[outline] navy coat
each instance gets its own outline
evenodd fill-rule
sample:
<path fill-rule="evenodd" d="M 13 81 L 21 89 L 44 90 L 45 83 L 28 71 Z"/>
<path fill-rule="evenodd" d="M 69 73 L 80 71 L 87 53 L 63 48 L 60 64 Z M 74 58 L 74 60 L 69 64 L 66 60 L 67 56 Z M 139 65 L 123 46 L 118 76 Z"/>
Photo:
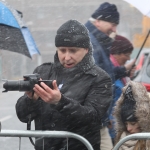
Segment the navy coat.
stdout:
<path fill-rule="evenodd" d="M 99 30 L 89 21 L 85 24 L 85 25 L 89 31 L 90 35 L 90 37 L 93 47 L 93 56 L 95 60 L 95 64 L 97 65 L 104 70 L 109 74 L 111 78 L 113 83 L 118 79 L 123 77 L 127 76 L 126 70 L 124 66 L 116 67 L 114 66 L 110 60 L 110 50 L 112 42 L 112 39 L 110 38 L 105 34 Z"/>

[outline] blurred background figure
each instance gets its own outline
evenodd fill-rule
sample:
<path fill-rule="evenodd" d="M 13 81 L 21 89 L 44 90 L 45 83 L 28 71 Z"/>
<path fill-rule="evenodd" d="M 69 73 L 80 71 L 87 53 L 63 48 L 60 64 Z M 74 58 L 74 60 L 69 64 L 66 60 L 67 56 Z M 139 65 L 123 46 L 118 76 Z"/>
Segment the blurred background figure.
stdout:
<path fill-rule="evenodd" d="M 150 98 L 148 92 L 147 92 L 145 87 L 140 83 L 133 81 L 129 81 L 127 85 L 124 87 L 121 95 L 117 102 L 115 107 L 114 110 L 114 116 L 116 120 L 115 129 L 116 129 L 116 133 L 115 144 L 121 139 L 131 134 L 145 132 L 150 132 L 150 125 L 149 127 L 150 121 Z M 150 148 L 150 141 L 148 140 L 138 139 L 140 140 L 130 140 L 122 144 L 119 150 L 149 150 Z"/>
<path fill-rule="evenodd" d="M 108 73 L 112 80 L 112 82 L 113 84 L 115 80 L 114 69 L 113 71 L 113 66 L 109 58 L 109 51 L 113 40 L 109 36 L 111 33 L 116 32 L 116 28 L 119 23 L 120 17 L 119 13 L 115 4 L 111 4 L 107 2 L 103 2 L 105 3 L 100 4 L 100 6 L 94 11 L 89 19 L 86 23 L 85 25 L 88 29 L 90 33 L 90 36 L 93 47 L 93 55 L 95 60 L 95 64 L 104 70 Z M 100 145 L 101 150 L 109 150 L 113 148 L 113 147 L 110 135 L 109 134 L 107 126 L 109 122 L 109 113 L 107 113 L 103 116 L 102 121 L 102 127 L 100 131 L 101 137 L 101 147 Z M 125 71 L 125 68 L 122 68 L 122 73 L 126 72 Z"/>
<path fill-rule="evenodd" d="M 130 62 L 128 65 L 122 66 L 114 66 L 110 60 L 110 50 L 113 40 L 115 40 L 110 37 L 109 36 L 113 33 L 115 33 L 120 20 L 120 15 L 116 6 L 117 5 L 106 2 L 104 2 L 93 12 L 91 16 L 88 20 L 85 25 L 88 29 L 90 33 L 90 36 L 93 47 L 93 55 L 95 60 L 95 64 L 107 72 L 111 78 L 112 79 L 113 95 L 115 98 L 115 82 L 118 78 L 119 79 L 128 75 L 128 70 L 132 69 L 133 63 L 134 62 Z M 113 101 L 113 97 L 112 99 L 112 103 L 109 108 L 107 113 L 103 116 L 102 121 L 102 127 L 100 131 L 101 135 L 101 150 L 108 150 L 112 149 L 113 145 L 112 142 L 107 126 L 110 124 L 109 115 L 111 113 Z"/>
<path fill-rule="evenodd" d="M 112 46 L 110 50 L 110 59 L 112 63 L 115 67 L 124 66 L 129 59 L 130 61 L 130 57 L 131 55 L 133 50 L 133 46 L 132 44 L 127 38 L 120 35 L 116 35 L 114 38 L 114 43 L 113 41 Z M 120 96 L 122 92 L 122 89 L 130 79 L 129 76 L 125 76 L 127 77 L 121 78 L 115 81 L 115 98 L 113 99 L 112 110 L 110 111 L 113 111 L 113 107 L 114 107 L 116 102 Z M 114 119 L 112 115 L 112 113 L 111 112 L 109 118 L 111 123 L 109 127 L 109 132 L 113 142 L 114 143 L 115 134 L 114 125 L 115 122 L 112 120 Z M 116 34 L 112 35 L 113 36 Z"/>

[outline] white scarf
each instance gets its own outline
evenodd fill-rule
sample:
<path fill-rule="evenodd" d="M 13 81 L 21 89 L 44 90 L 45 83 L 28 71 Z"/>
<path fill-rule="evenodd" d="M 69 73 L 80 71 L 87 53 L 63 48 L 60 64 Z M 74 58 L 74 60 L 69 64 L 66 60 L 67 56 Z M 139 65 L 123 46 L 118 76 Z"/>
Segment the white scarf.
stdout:
<path fill-rule="evenodd" d="M 119 149 L 120 150 L 133 150 L 138 140 L 130 140 L 128 141 L 124 143 L 123 143 Z M 125 132 L 123 132 L 121 136 L 121 139 L 127 136 L 127 133 Z"/>

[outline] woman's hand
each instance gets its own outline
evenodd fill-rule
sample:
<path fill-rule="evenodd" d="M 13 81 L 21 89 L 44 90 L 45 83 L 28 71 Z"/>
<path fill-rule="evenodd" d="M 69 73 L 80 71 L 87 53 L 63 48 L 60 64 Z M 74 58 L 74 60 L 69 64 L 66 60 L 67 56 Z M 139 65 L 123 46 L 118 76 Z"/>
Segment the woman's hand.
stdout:
<path fill-rule="evenodd" d="M 25 93 L 28 97 L 30 99 L 36 100 L 40 97 L 33 91 L 26 91 Z"/>
<path fill-rule="evenodd" d="M 61 98 L 61 94 L 57 86 L 56 80 L 54 80 L 53 83 L 53 89 L 52 89 L 43 82 L 40 83 L 40 86 L 37 84 L 36 83 L 33 89 L 38 96 L 44 101 L 47 103 L 53 104 L 57 104 L 60 100 Z"/>

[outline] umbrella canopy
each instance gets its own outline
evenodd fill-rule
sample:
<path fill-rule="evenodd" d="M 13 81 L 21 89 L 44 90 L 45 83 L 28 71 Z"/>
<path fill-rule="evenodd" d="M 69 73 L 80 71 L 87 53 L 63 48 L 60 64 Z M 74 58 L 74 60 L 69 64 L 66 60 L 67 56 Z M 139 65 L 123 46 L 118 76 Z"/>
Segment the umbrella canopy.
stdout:
<path fill-rule="evenodd" d="M 129 3 L 135 7 L 144 15 L 150 17 L 150 0 L 123 0 Z"/>
<path fill-rule="evenodd" d="M 150 0 L 123 0 L 125 1 L 132 5 L 136 8 L 144 15 L 148 17 L 150 17 Z M 145 39 L 135 59 L 136 60 L 137 60 L 146 42 L 150 34 L 150 30 L 149 30 Z M 134 68 L 134 65 L 133 66 Z"/>
<path fill-rule="evenodd" d="M 25 25 L 21 17 L 20 12 L 14 9 L 5 2 L 4 1 L 0 1 L 0 49 L 3 50 L 8 50 L 10 51 L 19 53 L 31 58 L 33 54 L 40 54 L 40 53 L 29 30 Z"/>

